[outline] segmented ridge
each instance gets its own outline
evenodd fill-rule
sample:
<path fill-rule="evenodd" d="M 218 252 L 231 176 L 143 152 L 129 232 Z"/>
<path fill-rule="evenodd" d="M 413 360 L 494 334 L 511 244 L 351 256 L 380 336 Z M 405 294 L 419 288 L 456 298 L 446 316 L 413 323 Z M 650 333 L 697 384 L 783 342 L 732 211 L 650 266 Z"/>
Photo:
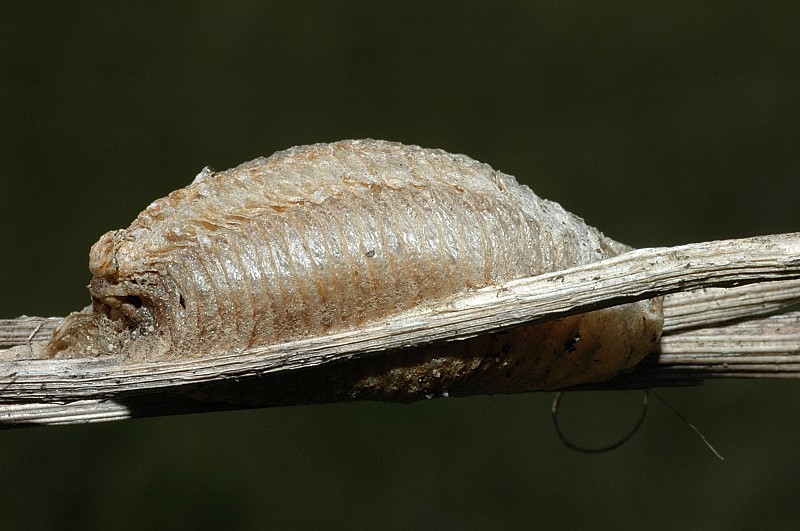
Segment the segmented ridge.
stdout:
<path fill-rule="evenodd" d="M 217 173 L 203 171 L 192 184 L 148 206 L 127 229 L 106 234 L 92 249 L 90 265 L 103 290 L 92 291 L 96 313 L 116 319 L 108 286 L 125 286 L 129 279 L 156 275 L 162 281 L 139 284 L 135 289 L 153 292 L 142 299 L 158 301 L 148 311 L 155 317 L 159 354 L 129 348 L 131 357 L 208 355 L 354 327 L 473 288 L 589 262 L 627 250 L 554 203 L 541 199 L 510 177 L 464 156 L 387 142 L 366 140 L 294 148 Z M 123 315 L 129 327 L 146 336 L 149 331 L 133 311 Z"/>

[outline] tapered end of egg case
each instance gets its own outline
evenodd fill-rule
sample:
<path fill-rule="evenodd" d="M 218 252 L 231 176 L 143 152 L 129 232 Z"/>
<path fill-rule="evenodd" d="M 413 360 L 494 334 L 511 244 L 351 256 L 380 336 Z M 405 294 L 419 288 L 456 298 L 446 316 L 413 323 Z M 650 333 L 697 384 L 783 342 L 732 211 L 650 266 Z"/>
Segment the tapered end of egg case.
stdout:
<path fill-rule="evenodd" d="M 48 357 L 67 358 L 77 358 L 111 354 L 122 354 L 130 358 L 145 360 L 152 356 L 161 357 L 169 350 L 164 346 L 170 341 L 164 334 L 170 328 L 159 326 L 160 305 L 152 295 L 160 291 L 153 286 L 129 281 L 113 282 L 107 277 L 94 277 L 89 285 L 92 298 L 92 305 L 79 312 L 72 312 L 55 331 L 47 345 Z"/>
<path fill-rule="evenodd" d="M 130 331 L 122 321 L 114 321 L 88 307 L 82 311 L 69 314 L 54 332 L 47 345 L 47 353 L 48 357 L 65 358 L 93 357 L 98 355 L 119 353 L 130 338 Z"/>
<path fill-rule="evenodd" d="M 131 354 L 129 346 L 135 346 L 139 358 L 147 358 L 146 352 L 154 352 L 158 343 L 164 344 L 163 335 L 159 322 L 165 318 L 164 303 L 168 298 L 160 275 L 150 272 L 140 273 L 123 278 L 118 275 L 117 251 L 126 237 L 124 230 L 106 232 L 92 247 L 89 256 L 89 267 L 94 276 L 89 285 L 92 305 L 79 312 L 71 313 L 54 333 L 47 345 L 47 352 L 49 357 L 71 358 L 88 357 L 106 354 Z"/>

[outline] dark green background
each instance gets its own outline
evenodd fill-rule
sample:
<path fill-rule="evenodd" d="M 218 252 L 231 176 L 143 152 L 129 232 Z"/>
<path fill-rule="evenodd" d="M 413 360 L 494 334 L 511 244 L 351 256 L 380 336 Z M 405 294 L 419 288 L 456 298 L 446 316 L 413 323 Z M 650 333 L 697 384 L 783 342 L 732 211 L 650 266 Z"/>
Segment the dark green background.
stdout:
<path fill-rule="evenodd" d="M 361 137 L 383 138 L 465 153 L 514 175 L 619 240 L 641 247 L 798 230 L 800 189 L 800 10 L 797 3 L 601 2 L 458 3 L 407 1 L 378 6 L 376 2 L 169 2 L 145 6 L 119 2 L 91 9 L 77 4 L 4 6 L 0 31 L 0 316 L 62 315 L 87 303 L 87 248 L 105 231 L 126 226 L 151 200 L 186 185 L 205 164 L 220 169 L 297 144 Z M 733 381 L 662 392 L 713 441 L 728 461 L 719 463 L 686 426 L 656 402 L 641 433 L 622 449 L 598 457 L 576 454 L 559 445 L 548 418 L 549 394 L 442 400 L 406 405 L 363 403 L 212 414 L 0 433 L 0 526 L 139 529 L 143 526 L 432 529 L 625 528 L 740 529 L 798 524 L 800 478 L 800 383 Z M 637 418 L 639 394 L 595 393 L 569 395 L 563 420 L 575 441 L 598 445 L 615 440 Z"/>

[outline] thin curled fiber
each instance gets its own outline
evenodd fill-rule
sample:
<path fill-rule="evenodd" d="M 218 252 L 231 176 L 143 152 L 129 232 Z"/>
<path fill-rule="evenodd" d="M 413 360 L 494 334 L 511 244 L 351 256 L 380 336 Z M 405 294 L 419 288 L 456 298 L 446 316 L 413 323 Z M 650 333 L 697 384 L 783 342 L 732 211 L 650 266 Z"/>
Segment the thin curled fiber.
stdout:
<path fill-rule="evenodd" d="M 52 356 L 79 357 L 111 352 L 136 361 L 209 356 L 357 327 L 476 288 L 587 263 L 628 251 L 628 247 L 605 236 L 553 202 L 541 199 L 512 177 L 462 155 L 384 141 L 356 140 L 291 148 L 223 172 L 203 171 L 190 185 L 150 204 L 127 229 L 105 233 L 90 251 L 92 308 L 70 315 L 48 344 Z M 456 343 L 447 350 L 437 346 L 341 368 L 344 393 L 357 397 L 389 392 L 416 397 L 459 384 L 464 389 L 482 388 L 486 392 L 512 392 L 519 387 L 550 388 L 609 378 L 632 367 L 648 353 L 661 332 L 660 300 L 635 303 Z"/>

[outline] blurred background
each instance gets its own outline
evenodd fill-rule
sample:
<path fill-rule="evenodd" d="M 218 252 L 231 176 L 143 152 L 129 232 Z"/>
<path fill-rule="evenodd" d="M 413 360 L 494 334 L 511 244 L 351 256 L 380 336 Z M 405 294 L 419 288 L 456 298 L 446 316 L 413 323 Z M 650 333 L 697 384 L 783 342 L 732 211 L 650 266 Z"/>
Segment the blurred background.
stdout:
<path fill-rule="evenodd" d="M 87 249 L 106 230 L 124 227 L 153 200 L 189 183 L 206 164 L 221 169 L 294 145 L 363 137 L 389 139 L 466 154 L 511 174 L 619 240 L 635 246 L 656 246 L 800 230 L 800 3 L 672 2 L 663 5 L 635 2 L 405 2 L 171 2 L 145 6 L 126 3 L 4 6 L 0 39 L 0 316 L 63 315 L 87 304 Z M 436 400 L 408 405 L 365 403 L 259 410 L 0 432 L 0 528 L 139 529 L 147 525 L 178 528 L 471 529 L 573 528 L 730 529 L 789 526 L 800 521 L 800 428 L 793 413 L 800 409 L 800 383 L 734 381 L 660 392 L 710 439 L 727 460 L 718 462 L 691 430 L 656 400 L 640 433 L 620 450 L 592 457 L 575 453 L 560 445 L 549 419 L 550 394 Z M 637 419 L 640 393 L 574 393 L 563 400 L 563 429 L 579 444 L 602 445 L 617 440 Z"/>

